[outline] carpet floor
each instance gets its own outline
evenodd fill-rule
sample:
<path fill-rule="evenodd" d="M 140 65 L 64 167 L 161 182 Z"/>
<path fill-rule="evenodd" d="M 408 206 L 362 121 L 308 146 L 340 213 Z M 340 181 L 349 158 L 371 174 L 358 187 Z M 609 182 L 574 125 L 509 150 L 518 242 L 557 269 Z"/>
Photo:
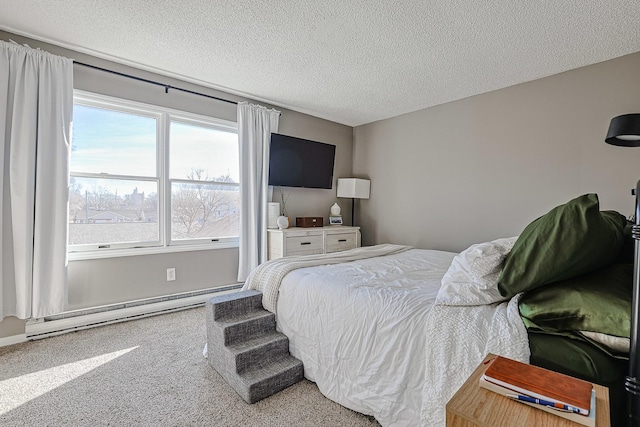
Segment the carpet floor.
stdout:
<path fill-rule="evenodd" d="M 310 426 L 379 426 L 375 419 L 347 409 L 324 397 L 314 383 L 305 380 L 253 405 L 246 404 L 208 364 L 201 354 L 206 338 L 204 307 L 105 326 L 0 348 L 0 426 Z"/>

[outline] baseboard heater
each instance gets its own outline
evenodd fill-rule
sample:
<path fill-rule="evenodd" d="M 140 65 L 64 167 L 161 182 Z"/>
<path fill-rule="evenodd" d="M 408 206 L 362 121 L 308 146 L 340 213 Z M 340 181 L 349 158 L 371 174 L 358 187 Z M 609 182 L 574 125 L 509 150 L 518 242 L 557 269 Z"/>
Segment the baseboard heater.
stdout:
<path fill-rule="evenodd" d="M 239 291 L 243 284 L 234 285 L 172 295 L 98 307 L 65 312 L 60 314 L 37 319 L 28 320 L 26 324 L 26 340 L 34 340 L 90 328 L 172 312 L 203 306 L 208 299 L 212 297 Z"/>

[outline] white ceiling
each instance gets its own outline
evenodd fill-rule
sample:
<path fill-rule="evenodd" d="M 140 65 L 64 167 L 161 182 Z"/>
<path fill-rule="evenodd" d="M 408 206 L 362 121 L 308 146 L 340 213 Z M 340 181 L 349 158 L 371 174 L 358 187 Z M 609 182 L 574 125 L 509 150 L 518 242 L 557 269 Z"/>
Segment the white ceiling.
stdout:
<path fill-rule="evenodd" d="M 0 28 L 5 30 L 168 75 L 348 125 L 355 126 L 539 78 L 640 51 L 640 0 L 326 0 L 213 1 L 209 0 L 0 0 Z"/>

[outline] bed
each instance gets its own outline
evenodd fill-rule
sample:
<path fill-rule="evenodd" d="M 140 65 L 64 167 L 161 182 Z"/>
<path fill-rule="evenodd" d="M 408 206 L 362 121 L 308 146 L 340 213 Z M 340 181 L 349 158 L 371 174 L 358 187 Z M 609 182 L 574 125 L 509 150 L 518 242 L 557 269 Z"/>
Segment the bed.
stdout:
<path fill-rule="evenodd" d="M 593 231 L 604 225 L 621 235 L 627 221 L 618 213 L 599 212 L 597 195 L 585 195 L 557 208 L 528 226 L 521 235 L 473 245 L 459 254 L 387 244 L 360 248 L 331 255 L 316 255 L 272 260 L 258 267 L 248 279 L 245 288 L 262 290 L 264 307 L 276 314 L 277 328 L 289 338 L 291 355 L 303 361 L 305 377 L 315 382 L 325 396 L 353 410 L 373 416 L 384 426 L 437 426 L 445 424 L 445 404 L 487 354 L 494 353 L 561 371 L 615 388 L 612 397 L 619 391 L 618 383 L 624 374 L 624 354 L 611 351 L 597 335 L 595 339 L 582 335 L 583 330 L 554 330 L 542 321 L 545 316 L 534 310 L 537 294 L 554 285 L 561 294 L 563 282 L 607 269 L 619 259 L 624 239 Z M 589 251 L 587 243 L 576 236 L 585 233 L 576 230 L 575 213 L 601 221 L 577 221 L 586 224 L 588 237 L 597 239 L 598 251 Z M 574 246 L 567 259 L 572 262 L 555 267 L 564 256 L 548 246 L 556 239 L 564 248 Z M 525 256 L 545 265 L 535 278 L 527 276 L 534 266 L 517 258 L 524 250 Z M 538 229 L 544 249 L 532 244 L 537 238 L 530 228 Z M 519 273 L 510 278 L 508 265 L 518 263 Z M 590 369 L 576 369 L 576 357 L 583 361 Z M 612 398 L 612 415 L 616 414 L 616 404 Z M 615 331 L 604 336 L 625 335 Z M 552 223 L 552 232 L 543 227 Z M 576 250 L 590 254 L 577 256 Z"/>

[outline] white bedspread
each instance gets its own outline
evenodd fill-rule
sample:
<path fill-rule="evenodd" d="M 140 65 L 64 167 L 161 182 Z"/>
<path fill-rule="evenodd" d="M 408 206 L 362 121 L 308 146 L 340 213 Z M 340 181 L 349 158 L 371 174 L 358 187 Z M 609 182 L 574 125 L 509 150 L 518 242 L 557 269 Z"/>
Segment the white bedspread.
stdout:
<path fill-rule="evenodd" d="M 382 244 L 373 246 L 361 247 L 345 251 L 323 254 L 300 256 L 295 256 L 270 260 L 260 265 L 252 271 L 243 287 L 243 290 L 251 289 L 263 292 L 262 302 L 265 309 L 276 314 L 279 289 L 283 278 L 289 273 L 297 269 L 308 267 L 349 262 L 370 258 L 384 256 L 402 252 L 409 250 L 409 246 L 389 244 Z"/>
<path fill-rule="evenodd" d="M 287 275 L 280 286 L 277 308 L 277 328 L 290 338 L 291 355 L 303 361 L 305 377 L 315 382 L 324 395 L 337 402 L 356 411 L 375 416 L 383 426 L 415 426 L 420 425 L 427 342 L 427 316 L 439 289 L 441 280 L 456 253 L 413 249 L 399 254 L 347 263 L 295 270 Z"/>
<path fill-rule="evenodd" d="M 412 249 L 396 254 L 344 263 L 297 269 L 286 274 L 279 285 L 276 315 L 278 329 L 289 337 L 291 354 L 303 361 L 305 377 L 315 382 L 325 396 L 351 409 L 373 416 L 384 426 L 443 426 L 445 422 L 445 404 L 489 351 L 528 363 L 529 353 L 526 331 L 518 314 L 517 297 L 509 301 L 493 301 L 498 294 L 490 290 L 512 241 L 504 239 L 472 247 L 460 254 L 438 251 Z M 435 304 L 443 277 L 456 257 L 455 267 L 444 282 L 442 293 Z M 491 298 L 483 303 L 478 298 L 484 296 Z"/>
<path fill-rule="evenodd" d="M 423 393 L 422 421 L 424 426 L 443 426 L 445 422 L 445 404 L 453 395 L 488 353 L 498 354 L 524 362 L 529 362 L 530 351 L 525 327 L 519 315 L 518 306 L 519 295 L 508 301 L 498 293 L 497 284 L 503 262 L 517 239 L 513 237 L 473 245 L 456 256 L 442 279 L 436 302 L 427 317 L 427 340 L 425 377 Z"/>
<path fill-rule="evenodd" d="M 445 405 L 489 352 L 528 363 L 530 354 L 526 330 L 518 312 L 518 304 L 519 294 L 508 302 L 479 306 L 454 306 L 434 305 L 427 317 L 427 344 L 424 386 L 422 404 L 422 426 L 445 426 Z"/>

